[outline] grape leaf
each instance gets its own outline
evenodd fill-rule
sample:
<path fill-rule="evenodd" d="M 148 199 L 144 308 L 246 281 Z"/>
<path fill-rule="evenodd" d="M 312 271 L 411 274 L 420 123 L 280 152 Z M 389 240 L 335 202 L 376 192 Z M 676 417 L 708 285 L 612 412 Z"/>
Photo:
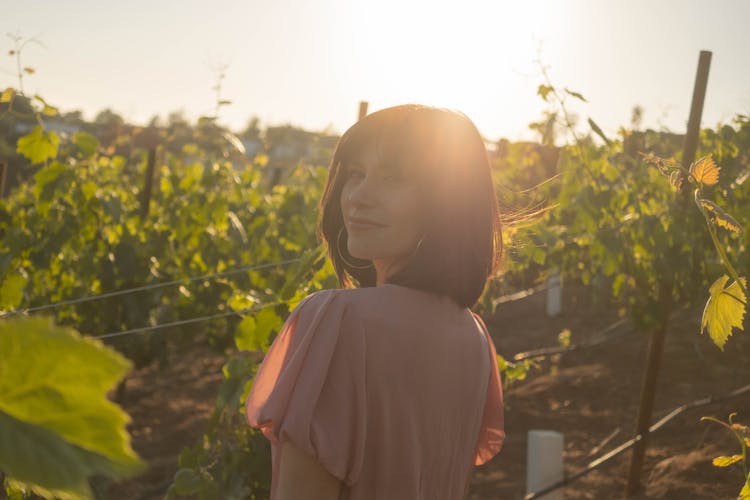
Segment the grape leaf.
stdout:
<path fill-rule="evenodd" d="M 690 173 L 695 179 L 696 181 L 705 185 L 715 185 L 718 181 L 720 167 L 714 162 L 711 153 L 701 158 L 692 164 L 689 169 Z"/>
<path fill-rule="evenodd" d="M 12 87 L 8 87 L 0 95 L 0 103 L 10 102 L 13 98 L 15 91 Z"/>
<path fill-rule="evenodd" d="M 89 157 L 95 154 L 99 146 L 99 141 L 97 137 L 89 133 L 82 131 L 78 131 L 72 137 L 72 141 L 80 150 L 84 156 Z"/>
<path fill-rule="evenodd" d="M 116 477 L 134 474 L 145 470 L 145 465 L 132 449 L 126 427 L 131 418 L 120 407 L 106 398 L 106 393 L 122 378 L 132 365 L 130 361 L 93 338 L 82 336 L 72 328 L 55 326 L 50 317 L 6 319 L 0 322 L 0 352 L 4 353 L 0 367 L 0 443 L 0 468 L 10 480 L 43 494 L 73 499 L 92 497 L 87 480 L 87 475 L 100 474 Z"/>
<path fill-rule="evenodd" d="M 719 226 L 740 234 L 744 228 L 731 216 L 720 207 L 710 200 L 700 198 L 699 201 L 701 207 L 708 211 L 713 217 L 714 222 Z"/>
<path fill-rule="evenodd" d="M 749 473 L 745 483 L 745 484 L 739 494 L 738 499 L 739 500 L 750 500 L 750 475 Z"/>
<path fill-rule="evenodd" d="M 714 458 L 712 462 L 714 466 L 721 467 L 726 467 L 737 462 L 741 461 L 743 457 L 739 455 L 727 456 L 721 456 Z"/>
<path fill-rule="evenodd" d="M 746 299 L 737 282 L 733 282 L 729 287 L 723 287 L 730 277 L 723 275 L 712 284 L 709 290 L 710 296 L 704 308 L 701 324 L 701 334 L 708 328 L 709 336 L 722 351 L 728 338 L 732 332 L 732 327 L 742 328 L 742 323 L 745 310 Z M 740 277 L 742 284 L 746 285 L 745 277 Z"/>
<path fill-rule="evenodd" d="M 266 308 L 261 310 L 253 316 L 246 316 L 238 325 L 235 334 L 235 342 L 238 349 L 251 351 L 260 350 L 265 352 L 270 344 L 269 339 L 271 332 L 274 330 L 278 332 L 283 325 L 281 319 L 272 308 Z"/>
<path fill-rule="evenodd" d="M 50 158 L 54 158 L 57 154 L 60 139 L 54 131 L 45 131 L 41 126 L 37 126 L 28 134 L 19 138 L 17 142 L 17 152 L 28 158 L 32 164 L 40 163 Z"/>

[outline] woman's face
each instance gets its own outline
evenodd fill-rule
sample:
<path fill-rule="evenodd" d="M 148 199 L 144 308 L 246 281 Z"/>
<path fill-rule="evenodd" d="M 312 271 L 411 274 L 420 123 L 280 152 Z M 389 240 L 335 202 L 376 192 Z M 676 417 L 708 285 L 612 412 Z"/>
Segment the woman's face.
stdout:
<path fill-rule="evenodd" d="M 348 237 L 347 251 L 355 258 L 372 260 L 377 272 L 377 285 L 384 283 L 386 277 L 399 269 L 413 253 L 423 234 L 423 228 L 419 203 L 417 180 L 408 172 L 402 172 L 385 164 L 382 171 L 377 170 L 377 155 L 373 140 L 362 156 L 354 161 L 343 165 L 345 177 L 340 200 L 341 208 Z M 356 223 L 357 218 L 372 221 L 376 225 Z"/>

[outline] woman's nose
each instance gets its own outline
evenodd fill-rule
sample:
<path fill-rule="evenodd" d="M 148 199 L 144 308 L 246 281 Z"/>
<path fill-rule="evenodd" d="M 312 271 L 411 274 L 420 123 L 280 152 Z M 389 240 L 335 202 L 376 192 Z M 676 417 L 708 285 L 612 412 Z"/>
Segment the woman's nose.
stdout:
<path fill-rule="evenodd" d="M 374 204 L 377 196 L 377 186 L 370 176 L 366 176 L 356 183 L 349 192 L 349 200 L 351 204 L 367 206 Z"/>

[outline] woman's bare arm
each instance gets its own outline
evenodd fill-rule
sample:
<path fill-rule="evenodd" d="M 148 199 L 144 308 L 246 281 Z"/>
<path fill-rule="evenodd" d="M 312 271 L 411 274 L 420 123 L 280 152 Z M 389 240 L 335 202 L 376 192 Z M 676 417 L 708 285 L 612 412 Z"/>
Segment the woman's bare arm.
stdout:
<path fill-rule="evenodd" d="M 338 500 L 342 481 L 332 475 L 315 459 L 289 441 L 282 441 L 281 454 L 277 500 Z"/>

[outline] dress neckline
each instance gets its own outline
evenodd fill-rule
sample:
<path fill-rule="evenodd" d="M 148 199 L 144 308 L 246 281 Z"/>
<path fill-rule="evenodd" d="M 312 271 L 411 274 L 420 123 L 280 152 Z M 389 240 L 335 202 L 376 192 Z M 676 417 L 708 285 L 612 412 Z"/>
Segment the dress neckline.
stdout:
<path fill-rule="evenodd" d="M 430 291 L 415 288 L 393 283 L 382 283 L 384 284 L 372 287 L 377 289 L 380 288 L 391 287 L 410 291 L 423 296 L 427 296 L 433 299 L 437 299 L 441 301 L 449 301 L 453 304 L 453 300 L 450 297 Z M 462 308 L 465 309 L 471 309 L 469 308 Z"/>

